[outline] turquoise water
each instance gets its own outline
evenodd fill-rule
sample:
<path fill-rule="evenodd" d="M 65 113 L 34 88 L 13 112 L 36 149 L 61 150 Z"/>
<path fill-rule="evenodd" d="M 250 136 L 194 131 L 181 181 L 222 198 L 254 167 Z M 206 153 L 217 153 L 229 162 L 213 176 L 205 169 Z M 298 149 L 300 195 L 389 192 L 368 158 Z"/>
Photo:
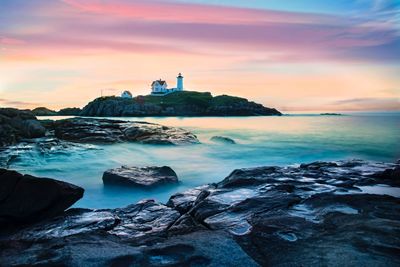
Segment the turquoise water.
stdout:
<path fill-rule="evenodd" d="M 182 146 L 162 146 L 127 143 L 111 145 L 96 145 L 43 155 L 35 153 L 26 153 L 10 167 L 25 173 L 64 180 L 85 187 L 85 196 L 74 206 L 90 208 L 104 208 L 121 207 L 145 198 L 151 198 L 165 203 L 171 194 L 193 187 L 222 180 L 234 169 L 266 165 L 283 165 L 322 160 L 335 160 L 356 158 L 389 162 L 393 162 L 400 158 L 400 113 L 383 113 L 381 114 L 355 114 L 340 116 L 293 115 L 278 117 L 243 117 L 179 118 L 175 117 L 161 118 L 122 118 L 126 120 L 139 120 L 186 128 L 194 132 L 202 143 L 198 145 Z M 107 169 L 121 166 L 122 165 L 144 166 L 153 165 L 161 166 L 166 165 L 171 166 L 177 173 L 181 182 L 177 185 L 147 190 L 118 187 L 104 188 L 102 182 L 102 173 Z M 215 135 L 223 135 L 234 139 L 238 143 L 234 145 L 213 143 L 209 139 Z"/>

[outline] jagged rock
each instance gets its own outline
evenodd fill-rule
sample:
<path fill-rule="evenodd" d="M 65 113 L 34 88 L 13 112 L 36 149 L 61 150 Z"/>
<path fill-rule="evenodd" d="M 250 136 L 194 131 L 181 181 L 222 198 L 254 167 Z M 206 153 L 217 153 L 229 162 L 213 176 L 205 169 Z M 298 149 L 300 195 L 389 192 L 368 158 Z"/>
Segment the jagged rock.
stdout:
<path fill-rule="evenodd" d="M 242 265 L 247 266 L 335 266 L 339 265 L 382 266 L 398 266 L 400 262 L 400 199 L 399 189 L 390 180 L 397 175 L 398 164 L 379 163 L 359 161 L 338 161 L 333 163 L 317 162 L 300 166 L 247 168 L 235 171 L 220 183 L 200 187 L 176 194 L 164 206 L 149 199 L 121 209 L 88 210 L 76 209 L 68 211 L 57 217 L 11 232 L 0 232 L 0 261 L 5 265 L 98 265 L 103 266 L 116 265 L 185 266 L 189 265 L 210 266 Z M 375 194 L 363 193 L 366 183 L 369 190 L 377 186 Z M 393 190 L 381 192 L 383 188 Z"/>
<path fill-rule="evenodd" d="M 215 142 L 229 144 L 236 144 L 236 142 L 232 139 L 228 137 L 220 136 L 213 136 L 210 140 Z"/>
<path fill-rule="evenodd" d="M 166 205 L 173 208 L 177 210 L 182 214 L 183 214 L 189 211 L 193 206 L 199 195 L 202 191 L 204 189 L 209 187 L 207 186 L 201 186 L 203 187 L 199 187 L 192 189 L 187 190 L 184 192 L 175 194 L 169 198 L 169 199 Z"/>
<path fill-rule="evenodd" d="M 77 186 L 67 183 L 47 178 L 39 178 L 28 175 L 23 175 L 17 172 L 4 169 L 0 169 L 0 221 L 6 224 L 19 223 L 26 223 L 54 216 L 61 213 L 82 197 L 84 190 Z"/>
<path fill-rule="evenodd" d="M 24 138 L 34 138 L 41 137 L 45 135 L 46 130 L 31 112 L 27 110 L 21 110 L 10 108 L 0 108 L 0 147 L 14 144 L 20 141 Z"/>
<path fill-rule="evenodd" d="M 197 137 L 193 134 L 185 130 L 178 128 L 162 126 L 161 125 L 143 122 L 131 122 L 116 120 L 98 119 L 76 118 L 55 121 L 52 126 L 55 131 L 55 136 L 61 139 L 75 142 L 90 143 L 112 143 L 128 141 L 152 144 L 171 144 L 175 145 L 199 143 Z"/>
<path fill-rule="evenodd" d="M 153 166 L 149 167 L 135 167 L 121 166 L 123 167 L 108 170 L 104 172 L 103 177 L 103 183 L 106 185 L 123 185 L 128 186 L 149 187 L 160 186 L 158 185 L 178 183 L 178 178 L 175 172 L 169 166 L 157 167 Z"/>

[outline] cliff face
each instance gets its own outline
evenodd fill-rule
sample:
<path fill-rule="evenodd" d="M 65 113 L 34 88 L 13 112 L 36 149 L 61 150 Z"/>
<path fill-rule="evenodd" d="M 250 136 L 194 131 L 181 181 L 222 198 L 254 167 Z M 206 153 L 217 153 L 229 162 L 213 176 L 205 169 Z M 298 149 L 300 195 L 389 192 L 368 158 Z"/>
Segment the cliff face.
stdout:
<path fill-rule="evenodd" d="M 213 97 L 210 93 L 206 93 L 183 91 L 185 92 L 177 92 L 164 96 L 139 96 L 132 99 L 125 99 L 117 97 L 102 97 L 94 100 L 84 107 L 80 115 L 85 116 L 252 116 L 275 115 L 282 115 L 276 109 L 264 107 L 263 105 L 248 101 L 247 99 L 224 95 Z"/>

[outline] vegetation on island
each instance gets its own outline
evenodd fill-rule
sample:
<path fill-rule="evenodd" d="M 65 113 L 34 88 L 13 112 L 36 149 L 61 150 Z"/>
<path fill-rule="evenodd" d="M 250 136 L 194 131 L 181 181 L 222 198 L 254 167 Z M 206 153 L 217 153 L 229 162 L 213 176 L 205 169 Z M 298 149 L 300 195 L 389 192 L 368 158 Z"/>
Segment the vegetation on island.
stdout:
<path fill-rule="evenodd" d="M 59 115 L 68 116 L 143 116 L 245 116 L 280 115 L 282 114 L 276 109 L 265 107 L 262 105 L 240 97 L 225 95 L 214 96 L 209 92 L 184 91 L 180 91 L 164 95 L 152 95 L 138 96 L 131 98 L 125 98 L 114 96 L 105 96 L 97 98 L 86 105 L 83 109 L 77 108 L 65 108 L 58 111 L 53 110 L 43 107 L 39 107 L 32 110 L 33 114 L 37 116 L 55 116 Z"/>
<path fill-rule="evenodd" d="M 139 96 L 132 98 L 124 98 L 113 96 L 100 97 L 92 101 L 82 109 L 81 115 L 88 116 L 249 116 L 272 115 L 282 115 L 276 109 L 264 107 L 263 105 L 250 101 L 244 98 L 226 95 L 213 96 L 210 92 L 182 91 L 175 92 L 162 96 L 153 95 Z"/>
<path fill-rule="evenodd" d="M 33 109 L 32 112 L 35 116 L 75 116 L 80 115 L 80 114 L 82 110 L 79 108 L 67 108 L 61 109 L 58 111 L 52 110 L 45 107 L 40 107 Z"/>

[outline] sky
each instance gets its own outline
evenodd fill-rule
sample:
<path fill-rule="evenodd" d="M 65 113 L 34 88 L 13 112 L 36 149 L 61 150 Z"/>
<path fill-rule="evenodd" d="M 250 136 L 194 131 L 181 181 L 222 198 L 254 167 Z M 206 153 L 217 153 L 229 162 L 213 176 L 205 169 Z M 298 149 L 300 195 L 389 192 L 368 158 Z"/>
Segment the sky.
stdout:
<path fill-rule="evenodd" d="M 127 89 L 134 95 L 144 95 L 150 93 L 150 85 L 153 80 L 161 78 L 166 80 L 170 87 L 175 87 L 177 73 L 183 72 L 185 90 L 208 91 L 214 95 L 227 94 L 243 97 L 283 111 L 351 111 L 400 110 L 400 0 L 298 0 L 294 1 L 270 0 L 130 0 L 37 0 L 33 1 L 17 0 L 0 0 L 0 105 L 21 108 L 32 108 L 40 106 L 56 109 L 67 107 L 81 107 L 100 95 L 117 95 Z"/>

